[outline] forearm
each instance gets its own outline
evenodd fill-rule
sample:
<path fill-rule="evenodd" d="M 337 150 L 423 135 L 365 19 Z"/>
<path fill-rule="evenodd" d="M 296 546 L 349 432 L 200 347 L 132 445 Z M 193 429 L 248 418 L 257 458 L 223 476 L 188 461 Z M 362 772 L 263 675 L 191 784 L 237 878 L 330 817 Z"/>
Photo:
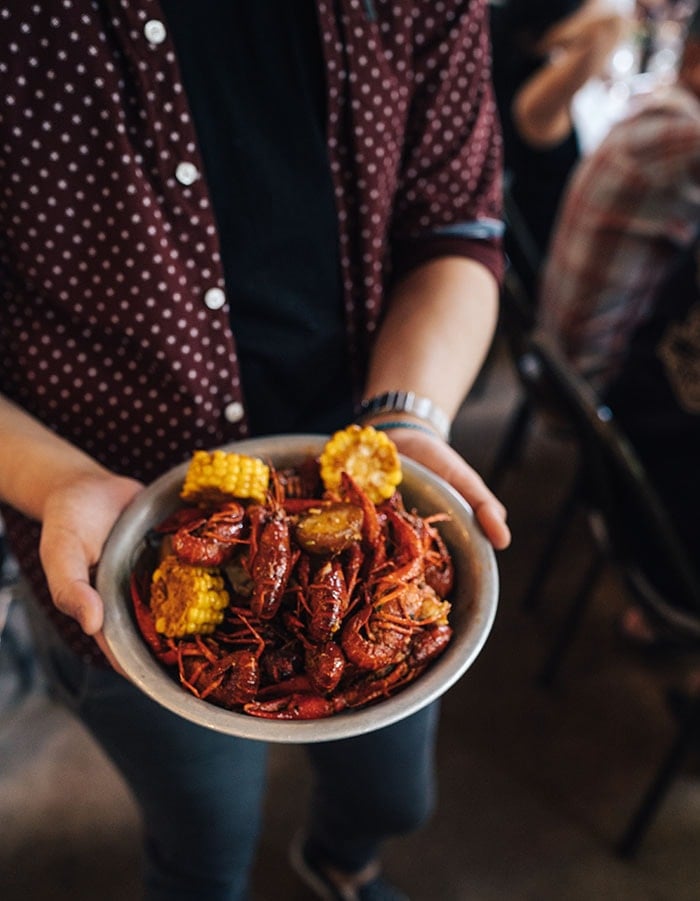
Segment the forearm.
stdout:
<path fill-rule="evenodd" d="M 392 389 L 410 391 L 429 398 L 453 418 L 482 366 L 493 337 L 498 311 L 498 288 L 495 280 L 485 267 L 467 258 L 448 257 L 431 261 L 411 272 L 396 286 L 389 300 L 388 309 L 374 347 L 365 389 L 366 399 Z"/>
<path fill-rule="evenodd" d="M 93 476 L 98 478 L 107 476 L 107 471 L 82 451 L 59 437 L 41 423 L 0 394 L 0 498 L 31 518 L 42 521 L 47 497 L 56 487 L 80 477 Z"/>
<path fill-rule="evenodd" d="M 387 313 L 376 342 L 365 390 L 365 399 L 389 391 L 412 391 L 431 400 L 452 419 L 481 368 L 492 339 L 497 318 L 498 288 L 496 280 L 486 268 L 470 259 L 459 257 L 442 257 L 417 268 L 397 285 L 391 296 Z M 423 464 L 447 481 L 469 502 L 487 536 L 496 548 L 505 548 L 510 540 L 505 510 L 474 469 L 446 442 L 423 421 L 418 420 L 419 430 L 401 425 L 417 418 L 409 414 L 384 413 L 375 415 L 363 421 L 376 425 L 391 420 L 391 436 L 401 453 Z"/>
<path fill-rule="evenodd" d="M 526 83 L 516 96 L 513 106 L 513 116 L 522 137 L 531 145 L 544 147 L 559 143 L 565 139 L 572 127 L 571 107 L 573 96 L 590 78 L 585 51 L 575 50 L 567 53 L 565 57 L 548 64 Z"/>
<path fill-rule="evenodd" d="M 119 514 L 141 488 L 140 483 L 128 478 L 115 476 L 82 451 L 56 435 L 42 424 L 0 395 L 0 498 L 26 515 L 42 523 L 40 557 L 54 605 L 61 611 L 76 620 L 87 634 L 94 636 L 109 658 L 109 651 L 100 635 L 103 619 L 103 604 L 90 582 L 90 568 L 98 562 L 104 541 Z"/>
<path fill-rule="evenodd" d="M 542 53 L 551 53 L 551 60 L 526 82 L 516 96 L 513 109 L 514 118 L 524 138 L 535 146 L 544 146 L 562 141 L 571 129 L 571 103 L 576 92 L 592 78 L 602 75 L 612 51 L 624 34 L 625 20 L 614 14 L 608 13 L 590 17 L 582 22 L 576 14 L 565 26 L 555 28 L 540 49 Z"/>

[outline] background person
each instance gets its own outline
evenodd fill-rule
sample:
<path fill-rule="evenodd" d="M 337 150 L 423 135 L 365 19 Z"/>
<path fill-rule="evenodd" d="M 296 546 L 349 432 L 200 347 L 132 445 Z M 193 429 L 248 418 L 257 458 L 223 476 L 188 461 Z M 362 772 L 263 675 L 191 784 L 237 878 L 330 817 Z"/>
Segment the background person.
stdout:
<path fill-rule="evenodd" d="M 570 184 L 544 272 L 540 300 L 541 328 L 555 339 L 567 358 L 609 404 L 636 448 L 688 548 L 692 560 L 698 560 L 700 540 L 695 517 L 700 496 L 695 474 L 700 452 L 700 290 L 698 280 L 698 239 L 700 232 L 700 13 L 691 20 L 676 83 L 655 89 L 632 115 L 614 126 L 599 148 L 582 162 Z M 630 628 L 637 629 L 638 615 L 629 615 Z M 663 572 L 653 576 L 663 584 Z"/>
<path fill-rule="evenodd" d="M 611 52 L 623 36 L 627 20 L 606 0 L 507 0 L 492 9 L 493 78 L 503 128 L 505 164 L 511 195 L 526 225 L 541 260 L 546 253 L 552 228 L 568 178 L 581 156 L 579 137 L 572 116 L 573 97 L 590 78 L 605 75 Z M 517 250 L 509 247 L 518 269 Z"/>

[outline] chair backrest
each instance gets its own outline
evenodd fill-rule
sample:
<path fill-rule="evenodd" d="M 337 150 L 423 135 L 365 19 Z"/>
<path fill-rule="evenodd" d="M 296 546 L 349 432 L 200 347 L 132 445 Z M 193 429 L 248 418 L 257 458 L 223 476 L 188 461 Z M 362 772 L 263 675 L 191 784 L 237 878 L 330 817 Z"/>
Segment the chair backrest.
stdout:
<path fill-rule="evenodd" d="M 541 263 L 539 252 L 526 222 L 512 196 L 506 179 L 503 191 L 505 234 L 506 267 L 501 292 L 501 308 L 500 319 L 513 354 L 517 355 L 520 351 L 522 340 L 528 337 L 536 325 L 536 289 Z"/>
<path fill-rule="evenodd" d="M 578 448 L 582 496 L 588 506 L 598 513 L 604 525 L 610 552 L 635 592 L 657 618 L 680 630 L 700 638 L 700 575 L 657 492 L 648 477 L 633 446 L 615 420 L 611 409 L 600 402 L 588 384 L 576 374 L 560 354 L 539 336 L 533 335 L 515 361 L 521 382 L 533 402 L 573 435 Z M 649 574 L 663 572 L 663 588 Z"/>
<path fill-rule="evenodd" d="M 530 308 L 530 312 L 534 316 L 537 289 L 543 262 L 542 255 L 528 223 L 523 213 L 514 198 L 509 185 L 509 181 L 506 176 L 503 191 L 503 209 L 505 226 L 504 245 L 508 262 L 507 273 L 512 275 L 517 279 L 518 285 L 517 292 Z"/>

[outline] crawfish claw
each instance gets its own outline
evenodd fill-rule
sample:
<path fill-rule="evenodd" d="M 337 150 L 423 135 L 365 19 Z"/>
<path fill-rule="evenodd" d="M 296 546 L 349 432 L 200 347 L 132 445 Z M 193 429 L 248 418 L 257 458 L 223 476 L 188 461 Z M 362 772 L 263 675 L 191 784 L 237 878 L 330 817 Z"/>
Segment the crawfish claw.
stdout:
<path fill-rule="evenodd" d="M 244 711 L 251 715 L 263 718 L 285 720 L 303 720 L 321 718 L 329 716 L 336 712 L 336 706 L 330 699 L 311 693 L 294 693 L 288 696 L 266 701 L 251 702 L 243 706 Z"/>

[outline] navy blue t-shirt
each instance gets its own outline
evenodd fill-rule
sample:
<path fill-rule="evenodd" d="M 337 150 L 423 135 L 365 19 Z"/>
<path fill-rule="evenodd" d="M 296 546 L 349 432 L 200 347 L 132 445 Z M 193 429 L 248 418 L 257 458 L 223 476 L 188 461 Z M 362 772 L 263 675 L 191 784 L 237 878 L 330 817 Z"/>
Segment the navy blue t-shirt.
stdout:
<path fill-rule="evenodd" d="M 351 382 L 341 290 L 337 218 L 325 136 L 326 112 L 324 66 L 315 2 L 279 0 L 221 3 L 211 0 L 188 3 L 165 0 L 163 7 L 176 50 L 203 157 L 219 233 L 232 325 L 240 359 L 243 388 L 252 434 L 331 430 L 346 424 L 352 416 Z"/>

